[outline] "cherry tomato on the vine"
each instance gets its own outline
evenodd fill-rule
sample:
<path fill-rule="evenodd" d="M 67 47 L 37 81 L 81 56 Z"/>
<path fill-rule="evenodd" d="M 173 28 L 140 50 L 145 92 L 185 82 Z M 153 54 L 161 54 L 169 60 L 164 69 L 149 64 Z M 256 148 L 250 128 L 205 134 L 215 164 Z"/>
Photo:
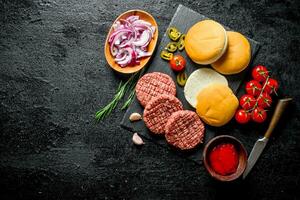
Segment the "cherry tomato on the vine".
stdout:
<path fill-rule="evenodd" d="M 251 117 L 250 112 L 249 114 L 246 110 L 242 109 L 238 109 L 240 110 L 237 110 L 235 114 L 235 118 L 238 123 L 243 124 L 248 123 L 250 121 Z"/>
<path fill-rule="evenodd" d="M 245 110 L 249 110 L 252 109 L 255 105 L 256 104 L 256 100 L 254 96 L 247 94 L 246 94 L 242 96 L 239 101 L 241 107 L 245 109 Z"/>
<path fill-rule="evenodd" d="M 259 66 L 254 67 L 252 71 L 252 75 L 253 79 L 258 81 L 260 82 L 264 82 L 267 78 L 269 75 L 269 73 L 266 67 L 261 65 L 257 65 Z"/>
<path fill-rule="evenodd" d="M 267 114 L 265 110 L 259 107 L 258 107 L 254 109 L 251 114 L 252 120 L 258 123 L 261 123 L 265 121 L 267 116 Z"/>
<path fill-rule="evenodd" d="M 264 89 L 264 93 L 265 92 L 269 94 L 275 93 L 276 95 L 279 85 L 278 83 L 275 79 L 269 78 Z"/>
<path fill-rule="evenodd" d="M 270 107 L 272 103 L 272 99 L 270 95 L 266 93 L 262 93 L 258 98 L 257 100 L 258 104 L 259 107 L 264 108 Z"/>
<path fill-rule="evenodd" d="M 249 81 L 246 85 L 246 90 L 247 94 L 249 94 L 255 97 L 259 96 L 260 93 L 262 89 L 262 85 L 257 81 L 256 80 L 253 80 Z"/>

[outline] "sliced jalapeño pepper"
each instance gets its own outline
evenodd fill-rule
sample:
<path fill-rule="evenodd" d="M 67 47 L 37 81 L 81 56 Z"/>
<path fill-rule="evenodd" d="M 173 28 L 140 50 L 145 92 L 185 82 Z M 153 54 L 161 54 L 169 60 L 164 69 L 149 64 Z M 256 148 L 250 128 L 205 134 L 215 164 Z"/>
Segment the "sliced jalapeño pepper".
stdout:
<path fill-rule="evenodd" d="M 160 55 L 162 59 L 167 60 L 171 60 L 173 56 L 173 53 L 171 53 L 167 51 L 163 50 L 163 52 L 162 50 Z"/>
<path fill-rule="evenodd" d="M 168 35 L 169 37 L 172 41 L 176 41 L 180 38 L 181 34 L 175 27 L 170 27 L 168 30 Z"/>
<path fill-rule="evenodd" d="M 173 53 L 174 52 L 177 50 L 177 43 L 173 42 L 169 42 L 171 43 L 168 43 L 165 49 L 168 51 Z"/>
<path fill-rule="evenodd" d="M 182 51 L 185 47 L 185 42 L 184 44 L 185 36 L 187 35 L 183 34 L 182 34 L 178 42 L 177 41 L 177 46 L 178 50 Z"/>
<path fill-rule="evenodd" d="M 177 82 L 180 86 L 184 86 L 187 80 L 187 75 L 183 70 L 182 72 L 178 73 L 176 77 Z"/>

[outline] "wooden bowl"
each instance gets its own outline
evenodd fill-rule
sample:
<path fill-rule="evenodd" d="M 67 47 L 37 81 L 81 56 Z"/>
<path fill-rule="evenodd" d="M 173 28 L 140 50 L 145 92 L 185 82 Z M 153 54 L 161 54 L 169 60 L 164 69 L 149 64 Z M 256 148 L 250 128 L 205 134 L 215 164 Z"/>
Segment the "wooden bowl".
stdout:
<path fill-rule="evenodd" d="M 148 62 L 152 56 L 147 57 L 140 59 L 140 64 L 132 66 L 120 67 L 120 65 L 115 62 L 114 58 L 111 54 L 110 51 L 110 47 L 108 41 L 109 37 L 112 33 L 113 29 L 113 26 L 111 26 L 105 42 L 105 48 L 104 50 L 106 59 L 111 68 L 118 72 L 125 74 L 128 74 L 136 72 L 142 69 Z M 137 15 L 142 19 L 152 24 L 156 29 L 154 35 L 154 36 L 148 46 L 148 52 L 153 53 L 155 49 L 157 43 L 158 37 L 158 26 L 154 18 L 148 13 L 144 11 L 140 10 L 130 10 L 123 13 L 115 20 L 113 24 L 117 21 L 121 19 L 125 19 L 130 16 L 133 15 Z"/>
<path fill-rule="evenodd" d="M 215 137 L 212 139 L 205 145 L 203 153 L 203 159 L 204 165 L 207 170 L 212 177 L 220 181 L 226 181 L 224 182 L 232 181 L 237 179 L 242 175 L 246 168 L 247 164 L 247 153 L 244 147 L 240 141 L 234 137 L 227 135 L 222 135 Z M 239 157 L 239 163 L 236 172 L 232 174 L 223 176 L 215 172 L 214 170 L 210 165 L 209 159 L 209 155 L 211 151 L 213 148 L 222 143 L 229 143 L 234 145 L 238 153 Z"/>

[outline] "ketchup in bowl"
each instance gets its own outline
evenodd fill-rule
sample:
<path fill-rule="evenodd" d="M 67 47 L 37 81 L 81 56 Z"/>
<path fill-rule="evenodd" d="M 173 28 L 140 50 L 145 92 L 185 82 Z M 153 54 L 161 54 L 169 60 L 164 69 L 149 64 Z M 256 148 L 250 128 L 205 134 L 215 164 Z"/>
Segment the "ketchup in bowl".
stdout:
<path fill-rule="evenodd" d="M 237 151 L 234 145 L 230 143 L 221 143 L 213 148 L 209 154 L 209 161 L 210 165 L 216 173 L 217 173 L 224 176 L 232 174 L 236 172 L 239 162 L 239 156 Z"/>
<path fill-rule="evenodd" d="M 203 157 L 204 165 L 206 169 L 211 176 L 217 180 L 222 181 L 233 181 L 241 177 L 246 168 L 247 164 L 247 154 L 246 150 L 243 145 L 239 140 L 232 136 L 228 135 L 220 135 L 215 137 L 208 141 L 204 148 L 203 153 Z"/>

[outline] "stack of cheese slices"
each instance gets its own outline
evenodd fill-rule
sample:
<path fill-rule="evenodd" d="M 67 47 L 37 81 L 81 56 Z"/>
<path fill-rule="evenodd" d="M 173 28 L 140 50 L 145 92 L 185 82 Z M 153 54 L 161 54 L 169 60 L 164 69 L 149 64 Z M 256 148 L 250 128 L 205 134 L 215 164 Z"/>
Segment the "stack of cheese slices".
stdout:
<path fill-rule="evenodd" d="M 228 75 L 232 74 L 236 74 L 244 70 L 250 62 L 251 58 L 251 48 L 247 38 L 238 32 L 226 31 L 222 25 L 212 20 L 204 20 L 194 24 L 188 31 L 185 40 L 185 49 L 187 54 L 195 63 L 203 65 L 210 65 L 214 69 L 208 68 L 201 68 L 193 72 L 189 77 L 186 83 L 184 90 L 186 100 L 196 109 L 198 114 L 205 123 L 212 126 L 222 126 L 229 122 L 234 115 L 239 103 L 237 98 L 229 87 L 226 78 L 222 74 Z"/>

